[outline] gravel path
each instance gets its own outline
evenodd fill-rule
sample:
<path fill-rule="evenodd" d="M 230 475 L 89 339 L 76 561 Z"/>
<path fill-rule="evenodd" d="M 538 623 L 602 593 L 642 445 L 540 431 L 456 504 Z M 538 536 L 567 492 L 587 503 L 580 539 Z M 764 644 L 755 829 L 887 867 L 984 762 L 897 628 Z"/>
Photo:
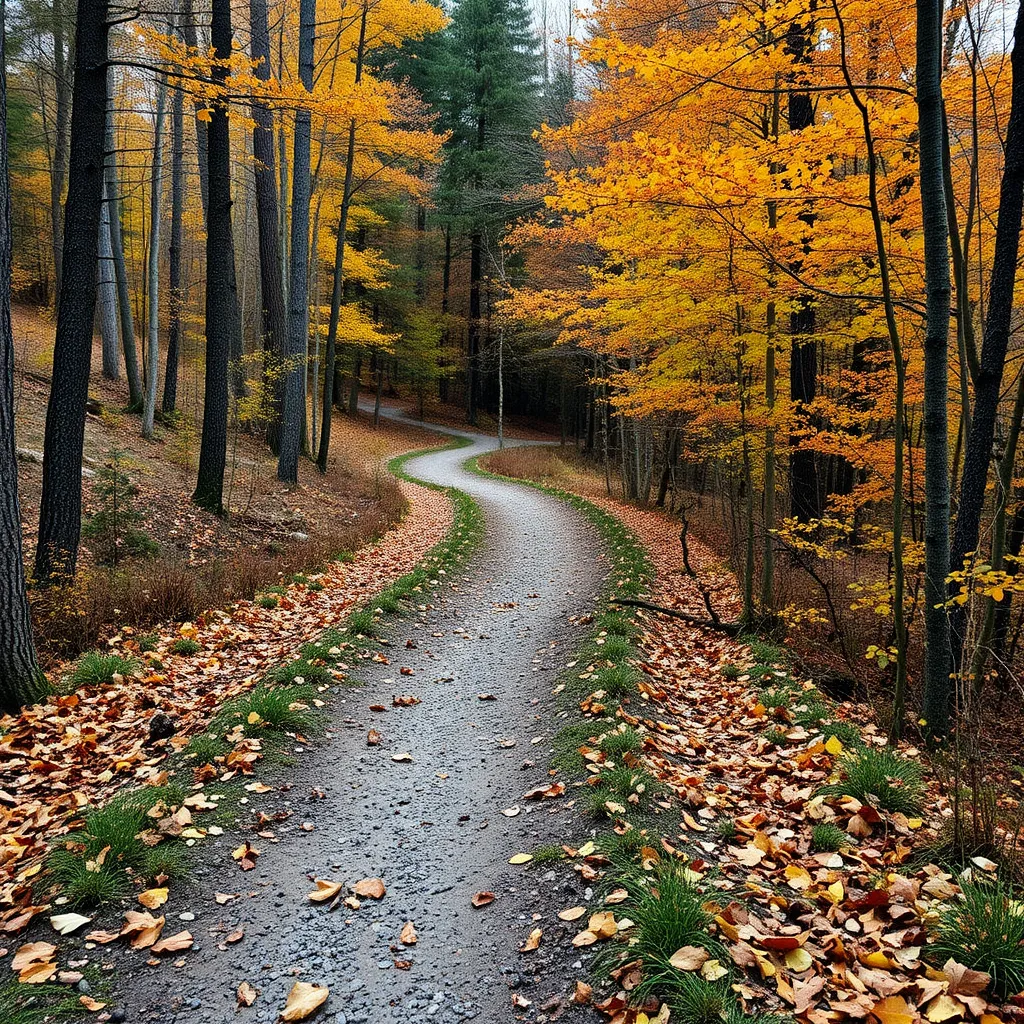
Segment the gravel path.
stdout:
<path fill-rule="evenodd" d="M 509 988 L 529 992 L 535 1016 L 547 992 L 571 989 L 572 974 L 554 961 L 554 939 L 534 953 L 518 953 L 538 914 L 557 927 L 553 912 L 588 895 L 574 876 L 508 865 L 510 855 L 579 834 L 565 801 L 523 802 L 523 793 L 546 779 L 551 735 L 560 728 L 551 692 L 554 679 L 586 632 L 569 620 L 590 609 L 605 568 L 596 538 L 585 520 L 561 502 L 536 490 L 480 478 L 461 468 L 467 458 L 495 447 L 494 439 L 475 435 L 473 447 L 423 456 L 406 464 L 411 476 L 461 488 L 475 497 L 484 511 L 488 536 L 467 567 L 433 598 L 433 609 L 395 623 L 387 664 L 361 662 L 357 673 L 363 685 L 344 692 L 334 703 L 329 738 L 279 774 L 288 791 L 252 799 L 262 811 L 293 811 L 284 823 L 268 825 L 275 838 L 249 838 L 262 851 L 254 871 L 243 874 L 229 856 L 238 835 L 214 840 L 192 886 L 171 893 L 166 934 L 189 927 L 197 943 L 181 965 L 146 966 L 140 953 L 120 961 L 117 977 L 118 1001 L 128 1020 L 191 1023 L 239 1020 L 275 1021 L 294 980 L 330 986 L 331 996 L 317 1018 L 339 1024 L 369 1021 L 448 1024 L 470 1019 L 495 1022 L 515 1019 Z M 357 911 L 307 901 L 314 877 L 351 883 L 366 877 L 381 877 L 388 891 L 381 901 L 366 899 Z M 236 1010 L 236 987 L 246 980 L 260 992 L 253 1008 Z M 474 910 L 470 896 L 484 889 L 498 894 L 491 905 Z M 413 921 L 419 942 L 404 948 L 398 936 L 406 922 Z M 393 694 L 420 696 L 418 706 L 392 708 Z M 242 893 L 238 899 L 219 907 L 213 893 Z M 370 727 L 384 736 L 379 747 L 366 745 Z M 224 940 L 238 928 L 245 937 L 230 945 Z M 518 803 L 522 811 L 512 818 L 500 813 Z M 401 751 L 411 755 L 411 763 L 392 760 Z"/>

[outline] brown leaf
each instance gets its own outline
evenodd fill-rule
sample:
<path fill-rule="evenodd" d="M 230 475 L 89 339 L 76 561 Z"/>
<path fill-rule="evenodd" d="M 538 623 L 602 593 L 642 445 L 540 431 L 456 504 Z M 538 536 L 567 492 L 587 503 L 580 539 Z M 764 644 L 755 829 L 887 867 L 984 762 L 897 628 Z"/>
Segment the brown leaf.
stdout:
<path fill-rule="evenodd" d="M 125 916 L 125 923 L 120 933 L 122 937 L 129 937 L 132 948 L 140 949 L 152 946 L 158 939 L 165 923 L 165 917 L 155 918 L 147 912 L 126 911 Z"/>
<path fill-rule="evenodd" d="M 943 966 L 943 972 L 949 981 L 949 994 L 978 995 L 990 984 L 992 978 L 989 974 L 968 968 L 950 958 Z"/>
<path fill-rule="evenodd" d="M 399 940 L 403 945 L 408 946 L 413 945 L 417 942 L 418 938 L 414 925 L 412 921 L 407 921 L 400 932 Z"/>
<path fill-rule="evenodd" d="M 57 947 L 53 944 L 43 941 L 36 941 L 22 945 L 16 952 L 11 964 L 11 970 L 18 972 L 33 963 L 48 961 L 56 952 Z"/>
<path fill-rule="evenodd" d="M 697 971 L 709 960 L 709 953 L 704 948 L 693 946 L 684 946 L 677 950 L 669 959 L 669 963 L 678 970 L 687 971 Z"/>
<path fill-rule="evenodd" d="M 194 939 L 191 933 L 187 929 L 173 935 L 164 938 L 152 945 L 151 952 L 158 955 L 184 951 L 190 949 L 194 943 Z"/>
<path fill-rule="evenodd" d="M 376 746 L 380 744 L 382 740 L 382 734 L 377 730 L 372 728 L 368 731 L 367 738 L 367 746 Z"/>
<path fill-rule="evenodd" d="M 238 986 L 236 992 L 237 1005 L 248 1007 L 253 1005 L 257 998 L 258 994 L 256 989 L 247 981 L 243 981 Z"/>
<path fill-rule="evenodd" d="M 376 899 L 381 899 L 386 893 L 386 889 L 383 881 L 379 878 L 366 878 L 355 883 L 352 887 L 353 892 L 358 896 Z"/>
<path fill-rule="evenodd" d="M 80 1004 L 87 1010 L 90 1012 L 97 1012 L 105 1008 L 107 1004 L 104 1002 L 97 1001 L 88 995 L 80 995 L 79 1000 Z"/>
<path fill-rule="evenodd" d="M 471 899 L 472 906 L 479 908 L 485 906 L 493 902 L 496 897 L 495 893 L 488 891 L 481 891 L 474 894 Z"/>
<path fill-rule="evenodd" d="M 542 936 L 542 930 L 536 927 L 530 934 L 524 944 L 520 948 L 520 952 L 532 952 L 539 948 Z"/>
<path fill-rule="evenodd" d="M 57 969 L 56 964 L 52 962 L 33 962 L 25 967 L 20 971 L 18 981 L 23 984 L 41 984 L 46 982 L 56 973 Z"/>
<path fill-rule="evenodd" d="M 315 902 L 325 902 L 332 899 L 342 891 L 343 887 L 343 883 L 330 880 L 315 879 L 316 890 L 308 894 L 308 900 Z"/>
<path fill-rule="evenodd" d="M 580 1005 L 585 1005 L 589 1003 L 592 997 L 592 986 L 582 981 L 577 980 L 572 998 L 572 1002 Z"/>

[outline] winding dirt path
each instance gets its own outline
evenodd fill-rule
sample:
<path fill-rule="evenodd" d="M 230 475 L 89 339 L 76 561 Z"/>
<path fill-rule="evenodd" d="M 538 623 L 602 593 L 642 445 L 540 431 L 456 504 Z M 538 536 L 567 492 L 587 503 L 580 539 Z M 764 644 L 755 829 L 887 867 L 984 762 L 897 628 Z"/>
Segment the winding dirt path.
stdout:
<path fill-rule="evenodd" d="M 510 856 L 571 835 L 570 811 L 562 801 L 523 802 L 523 792 L 546 780 L 551 736 L 562 725 L 553 706 L 552 684 L 587 628 L 570 621 L 590 609 L 605 569 L 597 538 L 582 517 L 561 502 L 533 489 L 481 478 L 461 468 L 466 459 L 495 447 L 494 439 L 475 436 L 471 447 L 418 457 L 405 467 L 413 477 L 463 489 L 479 502 L 486 518 L 486 540 L 464 570 L 442 582 L 428 609 L 396 623 L 391 645 L 382 648 L 391 663 L 362 662 L 358 674 L 363 685 L 344 692 L 334 702 L 329 739 L 281 772 L 288 789 L 252 799 L 263 812 L 292 811 L 286 822 L 269 824 L 272 838 L 247 837 L 262 851 L 255 869 L 244 875 L 230 857 L 239 835 L 212 840 L 192 886 L 178 888 L 166 908 L 168 933 L 188 927 L 197 941 L 181 965 L 146 966 L 141 957 L 120 963 L 117 1002 L 129 1020 L 176 1022 L 274 1021 L 296 979 L 330 987 L 331 996 L 318 1018 L 335 1023 L 502 1021 L 514 1019 L 509 990 L 549 960 L 548 952 L 518 953 L 532 926 L 532 911 L 551 908 L 553 876 L 508 864 Z M 358 910 L 312 904 L 306 899 L 314 877 L 352 884 L 361 878 L 380 877 L 388 890 L 382 900 L 365 899 Z M 245 980 L 260 992 L 253 1007 L 236 1011 L 236 988 Z M 483 889 L 498 894 L 493 904 L 474 910 L 470 897 Z M 422 699 L 415 707 L 392 707 L 392 696 L 409 693 Z M 409 920 L 418 934 L 416 945 L 402 946 L 398 937 Z M 216 892 L 241 894 L 223 907 L 214 900 Z M 379 747 L 366 744 L 371 727 L 383 734 Z M 232 945 L 224 940 L 239 928 L 245 937 Z M 508 818 L 501 811 L 519 804 L 521 812 Z M 564 892 L 553 898 L 569 900 L 583 892 Z M 558 881 L 566 890 L 582 883 Z M 412 761 L 392 760 L 404 751 Z"/>

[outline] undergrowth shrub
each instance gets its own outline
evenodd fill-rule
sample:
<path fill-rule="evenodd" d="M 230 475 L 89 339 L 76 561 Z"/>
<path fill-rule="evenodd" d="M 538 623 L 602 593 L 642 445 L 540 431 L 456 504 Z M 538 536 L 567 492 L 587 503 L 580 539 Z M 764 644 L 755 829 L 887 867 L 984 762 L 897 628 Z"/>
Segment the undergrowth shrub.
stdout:
<path fill-rule="evenodd" d="M 941 913 L 935 944 L 927 947 L 939 966 L 950 957 L 971 968 L 990 974 L 992 978 L 991 990 L 998 999 L 1006 999 L 1024 990 L 1024 916 L 1019 899 L 1010 886 L 997 879 L 981 881 L 961 881 L 962 896 L 947 906 Z"/>
<path fill-rule="evenodd" d="M 891 747 L 865 748 L 844 753 L 839 765 L 843 780 L 823 787 L 818 792 L 827 796 L 852 796 L 861 801 L 890 811 L 913 814 L 920 810 L 924 792 L 921 770 L 917 763 L 902 756 Z"/>

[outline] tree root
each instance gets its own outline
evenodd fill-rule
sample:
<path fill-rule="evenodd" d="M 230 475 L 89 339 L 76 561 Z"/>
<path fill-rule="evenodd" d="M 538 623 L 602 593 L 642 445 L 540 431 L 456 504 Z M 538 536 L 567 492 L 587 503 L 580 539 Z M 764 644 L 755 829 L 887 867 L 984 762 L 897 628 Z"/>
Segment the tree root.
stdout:
<path fill-rule="evenodd" d="M 718 619 L 704 619 L 679 610 L 636 599 L 613 599 L 608 603 L 615 605 L 641 608 L 653 611 L 679 619 L 689 624 L 706 628 L 734 637 L 739 636 L 743 630 L 743 625 L 738 622 L 724 622 Z"/>

